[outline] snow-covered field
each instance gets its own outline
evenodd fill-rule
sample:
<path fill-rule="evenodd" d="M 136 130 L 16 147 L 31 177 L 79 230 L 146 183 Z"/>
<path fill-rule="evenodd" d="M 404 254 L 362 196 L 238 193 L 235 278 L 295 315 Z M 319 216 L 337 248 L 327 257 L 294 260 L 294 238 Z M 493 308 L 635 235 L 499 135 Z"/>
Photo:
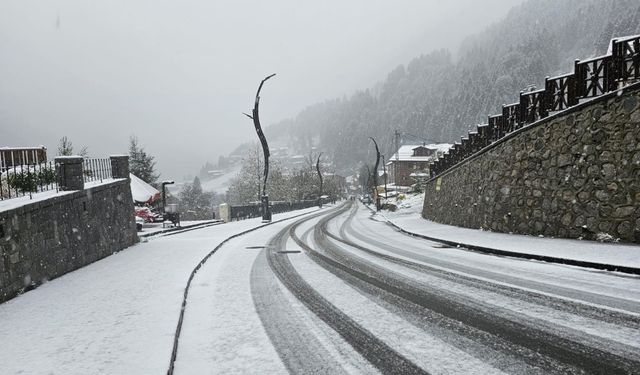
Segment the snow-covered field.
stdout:
<path fill-rule="evenodd" d="M 213 192 L 217 194 L 225 194 L 230 184 L 232 179 L 236 177 L 239 171 L 241 166 L 239 165 L 229 169 L 226 173 L 211 180 L 202 182 L 202 187 L 203 191 Z"/>

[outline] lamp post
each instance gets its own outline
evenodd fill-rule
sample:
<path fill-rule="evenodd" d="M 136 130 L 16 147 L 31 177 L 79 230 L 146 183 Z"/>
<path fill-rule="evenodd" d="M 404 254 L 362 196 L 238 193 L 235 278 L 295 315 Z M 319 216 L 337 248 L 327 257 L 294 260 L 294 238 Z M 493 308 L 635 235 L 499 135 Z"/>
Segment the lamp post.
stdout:
<path fill-rule="evenodd" d="M 372 175 L 371 174 L 371 170 L 369 166 L 367 165 L 366 164 L 367 172 L 367 176 L 366 183 L 364 187 L 363 191 L 368 193 L 368 189 L 371 182 Z"/>
<path fill-rule="evenodd" d="M 318 197 L 318 204 L 319 208 L 322 208 L 322 203 L 323 183 L 323 179 L 319 164 L 322 153 L 321 152 L 318 156 L 316 164 L 316 168 L 320 181 Z"/>
<path fill-rule="evenodd" d="M 373 173 L 374 191 L 376 198 L 376 210 L 379 211 L 380 209 L 380 199 L 378 194 L 377 193 L 377 173 L 379 164 L 380 156 L 380 152 L 377 143 L 373 137 L 368 137 L 373 141 L 376 151 L 376 160 Z"/>
<path fill-rule="evenodd" d="M 269 158 L 270 154 L 268 144 L 265 136 L 262 130 L 259 118 L 259 108 L 260 92 L 265 82 L 276 74 L 272 74 L 263 79 L 260 84 L 257 91 L 254 104 L 254 107 L 251 115 L 245 113 L 246 116 L 252 119 L 258 136 L 262 146 L 264 155 L 264 173 L 261 199 L 262 209 L 262 222 L 265 223 L 271 222 L 272 217 L 269 205 L 269 197 L 267 193 L 267 181 L 269 170 Z"/>

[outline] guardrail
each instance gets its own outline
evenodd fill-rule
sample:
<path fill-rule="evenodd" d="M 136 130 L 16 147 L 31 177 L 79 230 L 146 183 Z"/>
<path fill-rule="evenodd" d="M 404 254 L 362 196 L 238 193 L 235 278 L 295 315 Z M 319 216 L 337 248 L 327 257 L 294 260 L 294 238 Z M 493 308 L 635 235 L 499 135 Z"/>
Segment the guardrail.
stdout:
<path fill-rule="evenodd" d="M 488 117 L 488 122 L 477 126 L 477 131 L 470 131 L 466 137 L 461 137 L 461 141 L 454 144 L 445 155 L 430 165 L 430 172 L 432 178 L 445 172 L 472 155 L 516 130 L 547 117 L 552 113 L 565 110 L 578 104 L 582 100 L 600 96 L 634 82 L 640 80 L 640 35 L 611 40 L 611 54 L 593 58 L 584 61 L 576 60 L 574 64 L 574 72 L 554 77 L 546 77 L 544 89 L 527 92 L 520 92 L 519 102 L 502 106 L 502 113 Z"/>

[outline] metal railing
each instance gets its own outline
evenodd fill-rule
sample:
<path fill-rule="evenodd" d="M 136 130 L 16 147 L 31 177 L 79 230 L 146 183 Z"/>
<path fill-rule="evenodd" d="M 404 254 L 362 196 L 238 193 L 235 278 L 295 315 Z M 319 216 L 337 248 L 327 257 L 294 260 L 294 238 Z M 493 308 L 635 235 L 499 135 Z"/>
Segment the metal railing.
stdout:
<path fill-rule="evenodd" d="M 83 162 L 83 175 L 85 183 L 87 182 L 98 181 L 103 182 L 103 180 L 112 178 L 112 174 L 111 165 L 110 159 L 105 159 L 85 158 Z"/>
<path fill-rule="evenodd" d="M 0 200 L 5 200 L 25 196 L 32 198 L 33 194 L 45 191 L 55 190 L 57 192 L 58 188 L 57 181 L 57 170 L 55 162 L 45 162 L 31 165 L 17 165 L 0 169 Z"/>
<path fill-rule="evenodd" d="M 37 193 L 54 190 L 58 193 L 58 165 L 53 161 L 30 164 L 23 164 L 6 167 L 0 167 L 0 200 L 6 200 L 26 196 L 33 198 L 33 195 Z M 103 182 L 104 180 L 112 178 L 111 164 L 110 159 L 85 158 L 83 161 L 83 179 L 85 183 L 89 182 L 98 181 Z"/>
<path fill-rule="evenodd" d="M 640 35 L 613 40 L 611 46 L 611 54 L 593 58 L 584 61 L 576 60 L 573 73 L 545 78 L 545 89 L 520 93 L 519 102 L 502 106 L 502 114 L 489 116 L 487 124 L 478 125 L 476 130 L 461 138 L 461 142 L 457 142 L 439 159 L 430 165 L 431 176 L 435 177 L 443 173 L 477 152 L 513 132 L 527 125 L 543 119 L 556 112 L 565 110 L 578 104 L 580 100 L 597 97 L 616 90 L 640 79 Z"/>

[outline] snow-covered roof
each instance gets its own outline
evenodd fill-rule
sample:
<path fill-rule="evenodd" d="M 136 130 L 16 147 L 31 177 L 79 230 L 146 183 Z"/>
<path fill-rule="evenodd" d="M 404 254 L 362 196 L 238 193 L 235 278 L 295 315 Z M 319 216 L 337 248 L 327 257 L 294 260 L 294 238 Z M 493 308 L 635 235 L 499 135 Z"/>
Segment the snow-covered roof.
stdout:
<path fill-rule="evenodd" d="M 404 145 L 399 148 L 398 152 L 395 153 L 388 159 L 390 163 L 396 161 L 430 161 L 434 159 L 434 155 L 428 156 L 413 156 L 415 148 L 424 147 L 441 153 L 447 151 L 451 146 L 451 144 L 445 143 L 438 143 L 440 144 L 414 145 Z"/>
<path fill-rule="evenodd" d="M 140 203 L 150 203 L 155 200 L 160 198 L 160 192 L 152 186 L 136 176 L 130 173 L 130 183 L 133 200 Z"/>

